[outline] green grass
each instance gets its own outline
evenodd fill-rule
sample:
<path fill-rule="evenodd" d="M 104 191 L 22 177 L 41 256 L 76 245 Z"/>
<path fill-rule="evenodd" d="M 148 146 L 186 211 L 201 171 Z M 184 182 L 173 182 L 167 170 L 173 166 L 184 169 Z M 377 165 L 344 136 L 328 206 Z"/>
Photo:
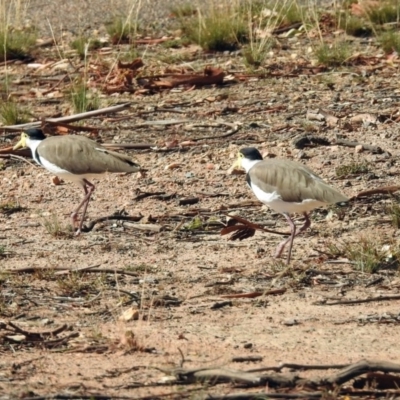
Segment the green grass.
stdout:
<path fill-rule="evenodd" d="M 205 51 L 231 51 L 239 48 L 241 43 L 248 41 L 248 26 L 247 21 L 242 14 L 238 12 L 236 5 L 225 2 L 218 3 L 210 0 L 205 8 L 204 14 L 199 12 L 189 17 L 178 16 L 179 23 L 184 37 L 193 42 L 199 44 Z"/>
<path fill-rule="evenodd" d="M 70 100 L 72 104 L 75 113 L 81 113 L 89 111 L 97 110 L 100 106 L 100 99 L 97 94 L 92 92 L 87 89 L 83 82 L 79 81 L 81 82 L 74 83 L 71 88 L 70 95 Z"/>
<path fill-rule="evenodd" d="M 95 277 L 92 275 L 76 272 L 72 272 L 63 276 L 56 280 L 61 295 L 73 297 L 79 297 L 84 296 L 100 291 L 104 286 L 105 278 L 105 274 L 100 274 Z"/>
<path fill-rule="evenodd" d="M 173 6 L 169 8 L 171 16 L 173 16 L 177 18 L 181 18 L 190 17 L 196 14 L 197 14 L 197 10 L 193 3 L 187 2 L 189 3 L 180 4 L 182 5 Z"/>
<path fill-rule="evenodd" d="M 75 50 L 76 50 L 80 58 L 84 59 L 87 54 L 87 52 L 101 48 L 102 46 L 101 42 L 97 39 L 92 39 L 86 36 L 82 35 L 80 36 L 79 36 L 71 42 L 71 47 Z"/>
<path fill-rule="evenodd" d="M 36 42 L 37 35 L 35 31 L 31 29 L 19 30 L 8 28 L 0 27 L 0 62 L 15 59 L 24 60 L 31 57 L 31 52 Z"/>
<path fill-rule="evenodd" d="M 348 14 L 342 14 L 337 16 L 337 23 L 339 28 L 344 30 L 347 34 L 358 37 L 362 37 L 369 36 L 373 34 L 373 30 L 370 23 L 366 20 L 362 18 Z"/>
<path fill-rule="evenodd" d="M 394 228 L 399 229 L 400 227 L 400 206 L 394 198 L 390 206 L 386 207 L 386 214 L 388 214 L 390 216 L 392 224 Z"/>
<path fill-rule="evenodd" d="M 186 38 L 181 38 L 179 39 L 175 39 L 166 41 L 161 44 L 161 46 L 167 49 L 172 49 L 170 48 L 176 49 L 188 46 L 190 44 L 190 40 Z"/>
<path fill-rule="evenodd" d="M 369 165 L 369 164 L 365 162 L 357 163 L 359 162 L 355 162 L 348 164 L 344 164 L 336 168 L 335 172 L 337 177 L 341 178 L 352 175 L 359 175 L 370 172 Z"/>
<path fill-rule="evenodd" d="M 353 263 L 353 267 L 357 270 L 368 273 L 374 273 L 383 268 L 390 267 L 395 262 L 397 262 L 400 252 L 398 245 L 392 244 L 389 245 L 375 237 L 359 236 L 355 242 L 340 242 L 336 241 L 331 243 L 328 247 L 328 252 L 335 257 L 344 257 Z"/>
<path fill-rule="evenodd" d="M 122 17 L 115 17 L 112 21 L 106 24 L 106 28 L 107 32 L 110 36 L 111 42 L 114 44 L 123 44 L 132 43 L 135 35 L 137 31 L 137 24 L 134 22 Z"/>
<path fill-rule="evenodd" d="M 380 46 L 386 54 L 391 54 L 389 53 L 395 52 L 399 53 L 400 51 L 400 33 L 393 31 L 389 31 L 383 33 L 378 36 L 378 42 Z"/>
<path fill-rule="evenodd" d="M 348 58 L 350 57 L 351 53 L 349 46 L 346 42 L 342 41 L 338 41 L 329 46 L 327 43 L 322 43 L 315 49 L 315 53 L 317 57 L 319 63 L 329 67 L 333 67 L 343 65 Z"/>
<path fill-rule="evenodd" d="M 17 202 L 13 201 L 7 201 L 0 203 L 0 214 L 8 215 L 25 210 L 25 208 L 20 206 L 21 205 Z"/>
<path fill-rule="evenodd" d="M 200 216 L 197 216 L 193 218 L 191 222 L 186 225 L 185 224 L 185 229 L 188 230 L 193 231 L 191 230 L 201 229 L 203 226 L 203 222 Z"/>
<path fill-rule="evenodd" d="M 293 23 L 302 21 L 303 16 L 300 8 L 294 0 L 286 0 L 278 1 L 273 1 L 244 2 L 242 7 L 243 18 L 247 18 L 247 22 L 249 29 L 248 35 L 249 43 L 243 52 L 246 65 L 258 67 L 262 65 L 268 56 L 269 51 L 276 45 L 276 40 L 272 32 L 279 27 L 293 24 Z"/>
<path fill-rule="evenodd" d="M 400 17 L 400 3 L 396 0 L 384 0 L 379 2 L 379 6 L 373 5 L 369 7 L 365 5 L 366 16 L 372 23 L 377 24 L 384 24 L 392 22 L 397 22 L 400 20 L 399 15 Z"/>
<path fill-rule="evenodd" d="M 25 123 L 29 121 L 30 114 L 22 107 L 18 103 L 10 100 L 0 102 L 0 117 L 4 125 L 10 125 L 21 124 Z"/>
<path fill-rule="evenodd" d="M 49 217 L 42 217 L 42 223 L 48 233 L 52 236 L 56 238 L 71 238 L 73 237 L 73 233 L 72 226 L 70 225 L 65 225 L 61 223 L 57 215 L 53 214 Z"/>

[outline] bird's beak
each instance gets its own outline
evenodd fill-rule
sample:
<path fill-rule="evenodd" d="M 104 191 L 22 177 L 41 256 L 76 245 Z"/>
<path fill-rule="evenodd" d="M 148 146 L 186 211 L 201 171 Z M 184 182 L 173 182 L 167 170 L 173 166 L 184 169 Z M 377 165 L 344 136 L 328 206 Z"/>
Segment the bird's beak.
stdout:
<path fill-rule="evenodd" d="M 22 134 L 21 133 L 21 138 L 19 142 L 13 147 L 13 150 L 17 150 L 18 149 L 27 147 L 26 140 L 26 135 Z"/>
<path fill-rule="evenodd" d="M 235 162 L 232 166 L 231 169 L 240 169 L 242 168 L 242 164 L 241 160 L 242 161 L 240 156 L 239 155 Z"/>

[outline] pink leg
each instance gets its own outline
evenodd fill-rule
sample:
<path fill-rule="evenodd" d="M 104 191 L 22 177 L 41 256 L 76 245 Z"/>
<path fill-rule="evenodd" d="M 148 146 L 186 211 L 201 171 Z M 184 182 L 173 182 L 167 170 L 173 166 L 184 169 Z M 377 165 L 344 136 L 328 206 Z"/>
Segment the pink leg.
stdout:
<path fill-rule="evenodd" d="M 296 234 L 296 226 L 293 221 L 290 217 L 290 215 L 285 213 L 286 214 L 283 214 L 288 222 L 291 230 L 291 234 L 288 238 L 284 240 L 277 246 L 274 257 L 279 259 L 286 245 L 290 242 L 289 253 L 288 252 L 287 264 L 289 264 L 291 256 L 291 252 L 294 238 Z"/>
<path fill-rule="evenodd" d="M 296 227 L 292 219 L 291 219 L 289 214 L 283 214 L 288 222 L 291 229 L 291 233 L 290 237 L 281 242 L 277 247 L 274 257 L 278 259 L 281 255 L 287 243 L 290 243 L 289 252 L 288 250 L 287 264 L 291 263 L 290 262 L 292 249 L 294 238 L 294 237 L 305 231 L 311 224 L 309 217 L 307 213 L 303 213 L 304 219 L 305 217 L 305 222 L 301 228 L 296 232 Z"/>
<path fill-rule="evenodd" d="M 74 229 L 76 227 L 78 228 L 74 235 L 78 236 L 81 232 L 87 208 L 92 194 L 95 189 L 95 186 L 91 183 L 85 179 L 84 180 L 84 184 L 83 189 L 84 187 L 85 196 L 79 205 L 74 211 L 71 215 L 71 216 L 72 221 Z M 82 218 L 81 216 L 80 222 L 78 218 L 78 214 L 79 210 L 83 207 Z M 79 226 L 78 223 L 79 222 Z"/>

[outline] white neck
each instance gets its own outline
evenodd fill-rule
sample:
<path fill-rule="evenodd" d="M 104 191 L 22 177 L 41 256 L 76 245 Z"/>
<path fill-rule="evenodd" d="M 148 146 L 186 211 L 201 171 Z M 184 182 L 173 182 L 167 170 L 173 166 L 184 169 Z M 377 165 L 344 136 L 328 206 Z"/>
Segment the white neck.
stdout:
<path fill-rule="evenodd" d="M 251 160 L 244 158 L 243 158 L 241 162 L 241 165 L 245 170 L 247 174 L 253 166 L 263 160 Z"/>
<path fill-rule="evenodd" d="M 40 165 L 42 165 L 41 164 L 37 158 L 36 155 L 36 150 L 42 141 L 40 140 L 33 140 L 29 138 L 27 138 L 26 141 L 26 145 L 31 149 L 32 155 L 32 156 L 36 162 Z"/>

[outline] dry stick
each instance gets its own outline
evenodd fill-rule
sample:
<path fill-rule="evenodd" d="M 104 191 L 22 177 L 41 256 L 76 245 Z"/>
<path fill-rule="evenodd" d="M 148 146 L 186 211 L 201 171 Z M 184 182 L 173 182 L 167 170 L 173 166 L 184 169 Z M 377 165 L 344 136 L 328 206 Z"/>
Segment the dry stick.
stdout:
<path fill-rule="evenodd" d="M 324 392 L 314 392 L 292 393 L 273 393 L 264 391 L 262 392 L 251 392 L 237 393 L 225 395 L 211 395 L 207 396 L 204 400 L 251 400 L 272 398 L 279 399 L 310 399 L 314 398 L 318 399 L 323 397 Z M 353 394 L 353 392 L 350 393 Z"/>
<path fill-rule="evenodd" d="M 117 150 L 126 150 L 130 149 L 141 150 L 146 150 L 155 147 L 154 144 L 146 143 L 122 143 L 118 144 L 114 143 L 102 143 L 103 147 L 112 149 Z"/>
<path fill-rule="evenodd" d="M 73 272 L 76 268 L 71 269 L 63 267 L 52 268 L 48 268 L 44 267 L 43 268 L 33 267 L 24 267 L 19 269 L 11 270 L 3 270 L 4 273 L 14 274 L 25 273 L 34 273 L 38 271 L 51 271 L 56 270 Z M 137 277 L 137 273 L 126 271 L 113 269 L 109 268 L 103 269 L 98 268 L 89 269 L 84 271 L 84 273 L 110 273 L 114 274 L 127 275 Z"/>
<path fill-rule="evenodd" d="M 45 347 L 49 347 L 51 348 L 56 346 L 60 346 L 68 342 L 70 338 L 75 338 L 80 336 L 79 332 L 74 332 L 64 337 L 52 340 L 48 340 L 40 342 L 40 344 L 44 345 Z"/>
<path fill-rule="evenodd" d="M 141 220 L 143 217 L 142 215 L 136 216 L 130 216 L 114 215 L 110 215 L 112 216 L 101 217 L 96 219 L 92 221 L 87 225 L 84 226 L 82 230 L 84 232 L 89 232 L 93 229 L 95 225 L 101 222 L 112 220 L 116 220 L 131 221 L 137 222 Z"/>
<path fill-rule="evenodd" d="M 270 387 L 294 387 L 299 378 L 294 376 L 286 376 L 276 373 L 265 375 L 267 374 L 262 375 L 240 371 L 231 370 L 223 368 L 209 368 L 186 370 L 182 368 L 177 368 L 170 372 L 170 374 L 174 375 L 185 383 L 194 383 L 200 381 L 206 381 L 215 384 L 219 383 L 232 382 L 244 384 L 251 386 L 263 386 L 267 385 Z"/>
<path fill-rule="evenodd" d="M 400 300 L 400 295 L 395 295 L 391 296 L 381 296 L 363 299 L 349 300 L 338 301 L 327 303 L 329 302 L 316 302 L 312 304 L 319 305 L 325 305 L 329 306 L 334 305 L 357 304 L 372 302 L 377 301 L 396 300 Z"/>
<path fill-rule="evenodd" d="M 134 201 L 139 201 L 145 198 L 153 196 L 165 195 L 167 193 L 163 192 L 141 192 L 139 189 L 138 194 L 135 198 L 131 199 Z"/>
<path fill-rule="evenodd" d="M 368 372 L 374 372 L 378 371 L 388 373 L 400 373 L 400 364 L 384 361 L 377 361 L 363 360 L 348 366 L 343 369 L 330 377 L 320 379 L 319 381 L 322 385 L 327 383 L 340 385 L 352 379 Z"/>
<path fill-rule="evenodd" d="M 46 91 L 42 93 L 42 96 L 44 96 L 50 93 L 61 84 L 64 80 L 68 78 L 69 74 L 66 74 L 61 78 L 50 88 Z"/>
<path fill-rule="evenodd" d="M 63 122 L 53 122 L 46 120 L 45 123 L 46 125 L 57 126 L 63 127 L 73 131 L 90 132 L 95 132 L 100 130 L 102 128 L 97 127 L 85 126 L 78 126 Z"/>
<path fill-rule="evenodd" d="M 228 137 L 233 135 L 239 131 L 239 125 L 230 124 L 230 123 L 221 122 L 219 125 L 223 125 L 227 126 L 232 127 L 232 129 L 226 133 L 222 135 L 214 136 L 209 136 L 196 138 L 192 138 L 189 140 L 196 141 L 211 139 L 219 139 Z"/>
<path fill-rule="evenodd" d="M 239 293 L 235 294 L 225 295 L 223 295 L 219 297 L 226 298 L 254 298 L 265 295 L 274 295 L 281 294 L 285 293 L 287 289 L 286 288 L 283 288 L 279 289 L 275 289 L 262 292 Z"/>
<path fill-rule="evenodd" d="M 263 358 L 264 357 L 255 355 L 253 356 L 237 356 L 232 358 L 231 361 L 232 362 L 258 362 L 263 360 Z M 249 372 L 251 371 L 246 371 Z"/>
<path fill-rule="evenodd" d="M 120 105 L 112 106 L 92 111 L 76 114 L 69 116 L 57 118 L 49 118 L 44 120 L 44 122 L 54 123 L 63 122 L 73 122 L 92 117 L 109 113 L 117 112 L 130 107 L 131 103 L 125 103 Z M 36 121 L 36 122 L 14 125 L 5 126 L 0 129 L 8 131 L 19 131 L 24 129 L 38 127 L 42 125 L 42 121 Z"/>
<path fill-rule="evenodd" d="M 35 164 L 24 158 L 24 157 L 12 154 L 0 154 L 0 158 L 10 159 L 8 158 L 10 158 L 19 160 L 27 163 L 34 167 L 38 167 L 39 166 Z"/>
<path fill-rule="evenodd" d="M 65 324 L 55 329 L 50 331 L 40 332 L 33 332 L 27 331 L 19 327 L 12 322 L 10 320 L 8 323 L 9 327 L 10 326 L 16 331 L 27 336 L 49 336 L 56 335 L 60 333 L 68 328 L 68 325 Z"/>
<path fill-rule="evenodd" d="M 304 370 L 318 370 L 341 369 L 346 368 L 351 364 L 343 364 L 321 365 L 312 365 L 302 364 L 288 363 L 284 363 L 278 366 L 264 367 L 253 369 L 248 370 L 245 372 L 252 372 L 250 373 L 269 371 L 281 372 L 285 368 L 289 369 Z"/>
<path fill-rule="evenodd" d="M 337 139 L 336 142 L 337 145 L 340 145 L 350 147 L 356 147 L 361 145 L 363 148 L 364 149 L 376 154 L 382 154 L 384 151 L 378 146 L 374 146 L 366 144 L 362 144 L 360 143 L 347 140 L 343 139 Z"/>
<path fill-rule="evenodd" d="M 366 197 L 371 196 L 377 194 L 392 194 L 399 190 L 400 190 L 400 186 L 384 186 L 379 188 L 371 189 L 359 192 L 357 195 L 353 196 L 350 200 L 354 200 L 362 197 Z"/>
<path fill-rule="evenodd" d="M 211 368 L 191 369 L 177 368 L 164 372 L 170 375 L 175 375 L 180 383 L 196 383 L 203 381 L 214 384 L 220 383 L 231 382 L 244 384 L 251 387 L 258 386 L 280 387 L 293 388 L 300 384 L 304 386 L 324 386 L 341 385 L 355 378 L 368 372 L 374 372 L 378 371 L 386 373 L 400 373 L 400 364 L 376 361 L 363 360 L 353 364 L 347 365 L 336 373 L 324 378 L 317 378 L 305 379 L 292 374 L 286 375 L 276 372 L 268 374 L 257 374 L 253 372 L 236 371 L 223 368 L 209 367 Z M 332 366 L 317 366 L 321 369 L 326 369 L 339 366 L 337 364 Z M 304 370 L 308 366 L 302 366 Z M 297 363 L 292 365 L 299 366 Z M 161 370 L 163 369 L 155 368 Z"/>
<path fill-rule="evenodd" d="M 60 275 L 67 274 L 71 272 L 81 272 L 86 271 L 89 269 L 97 268 L 102 264 L 94 264 L 96 265 L 82 267 L 76 268 L 69 271 L 59 271 L 54 274 L 55 275 Z"/>

